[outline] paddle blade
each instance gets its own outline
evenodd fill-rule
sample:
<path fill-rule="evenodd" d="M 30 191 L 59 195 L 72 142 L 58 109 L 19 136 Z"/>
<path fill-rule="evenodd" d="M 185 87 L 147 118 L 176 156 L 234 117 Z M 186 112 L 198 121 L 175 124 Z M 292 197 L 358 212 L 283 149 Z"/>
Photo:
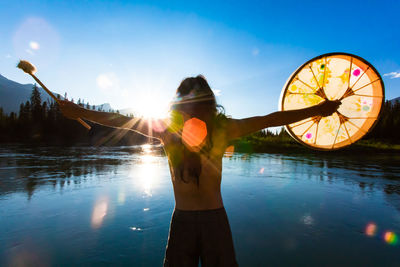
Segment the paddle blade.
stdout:
<path fill-rule="evenodd" d="M 36 67 L 32 64 L 29 62 L 24 60 L 20 60 L 20 61 L 17 66 L 17 67 L 21 69 L 25 72 L 29 74 L 34 74 L 36 71 Z"/>

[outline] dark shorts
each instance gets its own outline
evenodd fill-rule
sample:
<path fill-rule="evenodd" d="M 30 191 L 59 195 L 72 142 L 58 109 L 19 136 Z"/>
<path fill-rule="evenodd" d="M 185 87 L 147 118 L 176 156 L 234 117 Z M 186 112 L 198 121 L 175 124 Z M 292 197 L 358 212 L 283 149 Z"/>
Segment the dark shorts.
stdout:
<path fill-rule="evenodd" d="M 220 208 L 213 210 L 191 211 L 184 211 L 175 209 L 172 216 L 168 242 L 164 262 L 164 266 L 198 266 L 200 258 L 202 266 L 238 266 L 236 260 L 231 231 L 226 212 L 224 208 Z"/>

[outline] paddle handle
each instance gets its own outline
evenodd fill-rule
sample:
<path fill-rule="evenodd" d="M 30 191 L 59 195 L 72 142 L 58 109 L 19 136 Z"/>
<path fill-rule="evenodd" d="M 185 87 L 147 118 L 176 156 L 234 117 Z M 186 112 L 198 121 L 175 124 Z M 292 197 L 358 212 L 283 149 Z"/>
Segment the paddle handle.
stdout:
<path fill-rule="evenodd" d="M 39 83 L 39 84 L 50 96 L 51 97 L 58 103 L 56 104 L 60 104 L 59 99 L 55 97 L 53 93 L 48 89 L 47 88 L 34 74 L 30 74 L 35 80 L 35 81 Z M 80 118 L 75 119 L 82 125 L 89 130 L 91 129 L 91 126 L 89 125 Z"/>
<path fill-rule="evenodd" d="M 77 118 L 77 121 L 81 124 L 86 128 L 89 130 L 91 129 L 91 126 L 89 125 L 84 121 L 80 118 Z"/>

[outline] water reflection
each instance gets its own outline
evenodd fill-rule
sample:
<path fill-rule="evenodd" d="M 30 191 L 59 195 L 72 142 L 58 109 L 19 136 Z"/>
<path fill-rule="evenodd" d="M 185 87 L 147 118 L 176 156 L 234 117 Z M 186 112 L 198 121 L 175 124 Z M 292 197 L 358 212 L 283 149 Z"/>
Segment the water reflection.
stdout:
<path fill-rule="evenodd" d="M 153 194 L 153 190 L 156 185 L 159 181 L 160 173 L 158 173 L 158 169 L 153 166 L 159 162 L 159 157 L 152 154 L 152 151 L 146 149 L 141 156 L 140 160 L 140 164 L 131 164 L 131 170 L 129 176 L 131 177 L 133 182 L 135 186 L 139 186 L 142 190 L 146 197 L 151 197 Z"/>
<path fill-rule="evenodd" d="M 62 190 L 66 186 L 70 187 L 74 186 L 78 187 L 81 183 L 90 182 L 94 180 L 106 178 L 105 174 L 116 174 L 120 166 L 129 165 L 133 165 L 142 161 L 152 163 L 151 158 L 141 158 L 141 154 L 146 153 L 150 153 L 153 155 L 163 156 L 163 152 L 161 146 L 147 146 L 117 147 L 74 147 L 70 148 L 52 147 L 41 147 L 5 146 L 0 148 L 0 177 L 6 177 L 0 181 L 0 196 L 19 191 L 23 191 L 27 193 L 29 200 L 37 189 L 44 186 L 50 186 L 55 190 Z"/>
<path fill-rule="evenodd" d="M 7 266 L 14 263 L 39 261 L 53 266 L 106 265 L 161 266 L 174 202 L 167 161 L 161 147 L 148 146 L 130 147 L 68 148 L 32 148 L 13 146 L 2 146 L 0 150 L 0 214 L 8 214 L 0 218 L 0 266 Z M 333 265 L 373 265 L 389 263 L 397 263 L 400 231 L 400 156 L 391 154 L 340 156 L 325 153 L 320 155 L 240 154 L 232 152 L 224 161 L 222 192 L 230 221 L 240 264 L 246 266 L 265 266 L 265 258 L 270 259 L 269 266 L 326 265 L 327 259 Z M 353 261 L 355 251 L 361 256 Z"/>
<path fill-rule="evenodd" d="M 314 224 L 314 220 L 312 216 L 308 214 L 304 214 L 306 215 L 302 216 L 301 221 L 304 225 L 308 225 L 310 226 Z"/>
<path fill-rule="evenodd" d="M 63 190 L 64 186 L 73 187 L 89 181 L 106 178 L 104 174 L 117 174 L 121 166 L 130 166 L 130 175 L 135 185 L 140 184 L 145 195 L 150 196 L 160 174 L 152 166 L 159 163 L 160 158 L 164 155 L 161 146 L 143 145 L 145 146 L 121 147 L 77 147 L 73 148 L 41 147 L 5 146 L 0 149 L 0 175 L 8 179 L 2 179 L 0 189 L 0 196 L 17 191 L 25 191 L 30 199 L 38 188 L 45 186 L 50 186 L 55 190 Z M 262 177 L 281 177 L 282 182 L 279 186 L 287 185 L 299 176 L 304 176 L 310 179 L 332 182 L 332 179 L 342 179 L 348 182 L 357 183 L 362 191 L 372 192 L 377 189 L 388 195 L 400 195 L 399 173 L 400 169 L 400 155 L 386 154 L 380 154 L 364 156 L 361 161 L 359 155 L 331 155 L 326 153 L 321 155 L 309 154 L 284 155 L 276 154 L 231 154 L 225 159 L 224 172 L 240 172 L 242 176 L 251 177 L 255 175 Z M 123 204 L 125 200 L 125 193 L 121 191 L 118 197 L 118 203 Z"/>

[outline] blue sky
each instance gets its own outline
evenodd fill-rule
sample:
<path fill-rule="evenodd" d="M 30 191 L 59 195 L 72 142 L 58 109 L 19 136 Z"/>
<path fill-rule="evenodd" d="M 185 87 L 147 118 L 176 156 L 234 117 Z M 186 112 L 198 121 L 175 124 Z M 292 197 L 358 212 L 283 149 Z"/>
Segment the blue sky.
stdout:
<path fill-rule="evenodd" d="M 384 78 L 387 100 L 400 96 L 400 48 L 399 19 L 400 1 L 249 1 L 237 2 L 147 1 L 143 2 L 117 1 L 0 1 L 0 74 L 21 83 L 32 83 L 33 79 L 14 67 L 20 59 L 28 59 L 38 67 L 37 75 L 51 90 L 62 93 L 67 92 L 69 97 L 84 99 L 92 104 L 110 103 L 115 108 L 132 108 L 142 110 L 164 107 L 168 104 L 181 80 L 188 76 L 203 74 L 218 94 L 218 101 L 225 106 L 227 114 L 239 118 L 270 113 L 277 110 L 280 92 L 287 79 L 294 70 L 306 61 L 320 54 L 337 51 L 352 53 L 361 56 L 373 64 Z"/>

